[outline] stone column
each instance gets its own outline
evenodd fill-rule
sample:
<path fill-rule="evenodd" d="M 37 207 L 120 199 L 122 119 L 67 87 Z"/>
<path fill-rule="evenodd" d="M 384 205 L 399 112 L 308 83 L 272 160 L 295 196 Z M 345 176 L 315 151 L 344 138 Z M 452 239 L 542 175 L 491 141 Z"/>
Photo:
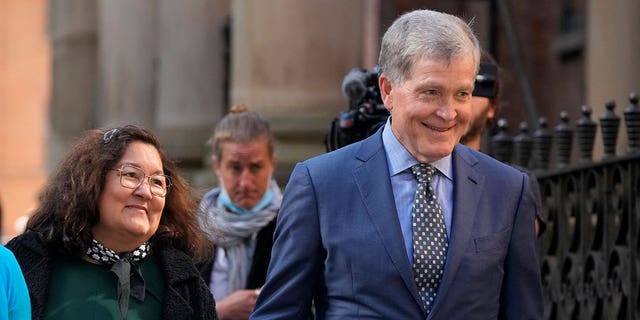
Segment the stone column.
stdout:
<path fill-rule="evenodd" d="M 158 132 L 163 143 L 175 157 L 182 161 L 200 164 L 202 159 L 207 153 L 206 143 L 216 123 L 226 109 L 226 78 L 228 71 L 226 56 L 228 47 L 226 31 L 228 27 L 230 5 L 228 0 L 184 1 L 160 0 L 158 10 L 158 38 L 157 42 L 158 56 L 157 85 L 155 119 Z M 206 166 L 207 176 L 211 176 L 210 167 Z"/>
<path fill-rule="evenodd" d="M 325 152 L 323 137 L 326 129 L 331 120 L 348 107 L 348 101 L 341 91 L 342 80 L 352 67 L 371 67 L 371 37 L 379 38 L 379 33 L 373 34 L 369 19 L 377 19 L 379 13 L 374 10 L 367 10 L 371 6 L 378 7 L 378 1 L 344 1 L 340 0 L 312 1 L 287 0 L 265 1 L 237 0 L 232 2 L 232 69 L 231 103 L 247 105 L 250 109 L 258 111 L 270 120 L 278 141 L 277 151 L 279 159 L 276 177 L 280 184 L 284 185 L 295 162 Z"/>
<path fill-rule="evenodd" d="M 197 174 L 207 153 L 206 143 L 215 124 L 225 109 L 227 67 L 225 57 L 227 48 L 225 30 L 229 14 L 229 0 L 184 1 L 162 0 L 145 1 L 111 0 L 99 0 L 99 91 L 97 119 L 100 126 L 128 123 L 140 124 L 154 131 L 173 158 L 179 161 L 189 178 L 194 179 L 196 185 L 204 184 L 199 180 L 212 180 L 210 171 L 202 175 Z"/>
<path fill-rule="evenodd" d="M 51 98 L 49 115 L 48 158 L 48 168 L 50 172 L 61 160 L 68 148 L 83 131 L 93 127 L 95 115 L 94 113 L 96 97 L 96 79 L 97 62 L 96 58 L 97 36 L 97 0 L 57 0 L 48 2 L 49 6 L 49 28 L 52 50 L 52 67 Z"/>
<path fill-rule="evenodd" d="M 96 116 L 96 123 L 98 127 L 118 125 L 128 123 L 141 125 L 150 128 L 154 127 L 156 97 L 156 83 L 158 59 L 157 48 L 157 19 L 158 1 L 98 0 L 98 94 Z"/>
<path fill-rule="evenodd" d="M 592 119 L 599 124 L 598 117 L 605 112 L 605 102 L 611 99 L 616 101 L 615 113 L 622 118 L 624 108 L 629 105 L 628 94 L 632 91 L 638 92 L 640 89 L 638 80 L 640 73 L 640 60 L 637 56 L 640 52 L 640 37 L 637 36 L 637 32 L 640 28 L 640 20 L 637 15 L 640 10 L 640 3 L 636 0 L 622 0 L 614 2 L 588 0 L 587 17 L 588 25 L 586 59 L 586 80 L 587 104 L 593 108 Z M 619 134 L 616 154 L 620 155 L 626 153 L 627 139 L 624 125 L 622 120 Z M 594 151 L 594 160 L 600 160 L 603 154 L 602 135 L 598 129 Z"/>

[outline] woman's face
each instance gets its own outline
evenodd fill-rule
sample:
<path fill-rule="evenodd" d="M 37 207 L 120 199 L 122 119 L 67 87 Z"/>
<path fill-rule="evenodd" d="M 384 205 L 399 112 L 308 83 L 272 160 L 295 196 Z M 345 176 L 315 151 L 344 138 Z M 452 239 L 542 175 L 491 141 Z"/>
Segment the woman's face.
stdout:
<path fill-rule="evenodd" d="M 227 192 L 230 198 L 236 205 L 249 210 L 253 208 L 263 196 L 269 186 L 269 182 L 275 167 L 275 159 L 269 151 L 267 143 L 265 139 L 257 139 L 250 142 L 226 142 L 221 145 L 221 155 L 219 159 L 213 156 L 213 164 L 214 170 L 219 178 L 221 184 Z"/>
<path fill-rule="evenodd" d="M 117 252 L 128 252 L 134 250 L 151 237 L 157 230 L 166 198 L 157 196 L 151 193 L 151 183 L 158 185 L 159 180 L 146 178 L 155 174 L 164 174 L 162 161 L 158 151 L 153 145 L 137 141 L 129 143 L 122 157 L 116 165 L 105 172 L 106 176 L 103 191 L 99 199 L 99 221 L 92 229 L 94 238 L 107 247 Z M 134 189 L 128 188 L 121 185 L 121 174 L 131 176 L 135 174 L 131 170 L 141 169 L 140 174 L 147 176 L 139 186 Z M 123 165 L 127 167 L 127 171 L 118 171 Z"/>

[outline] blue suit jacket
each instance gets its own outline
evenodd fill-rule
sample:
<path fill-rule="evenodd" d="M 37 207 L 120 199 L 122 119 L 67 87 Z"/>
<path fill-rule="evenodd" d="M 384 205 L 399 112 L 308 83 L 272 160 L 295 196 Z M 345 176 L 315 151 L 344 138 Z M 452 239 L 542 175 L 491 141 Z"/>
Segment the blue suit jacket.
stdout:
<path fill-rule="evenodd" d="M 422 307 L 403 240 L 392 191 L 387 161 L 380 131 L 362 141 L 297 164 L 287 185 L 274 237 L 274 245 L 266 282 L 259 297 L 251 319 L 306 319 L 313 305 L 317 319 L 426 319 L 426 314 Z M 542 292 L 534 228 L 534 205 L 526 174 L 459 144 L 453 151 L 454 201 L 450 241 L 445 269 L 436 300 L 428 319 L 541 319 L 543 315 Z"/>

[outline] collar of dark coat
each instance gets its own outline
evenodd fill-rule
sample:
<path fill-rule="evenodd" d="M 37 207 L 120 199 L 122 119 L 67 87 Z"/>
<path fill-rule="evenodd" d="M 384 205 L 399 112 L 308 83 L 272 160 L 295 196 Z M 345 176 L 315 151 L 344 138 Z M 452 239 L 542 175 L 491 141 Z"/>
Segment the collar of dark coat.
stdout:
<path fill-rule="evenodd" d="M 19 241 L 19 245 L 27 249 L 32 251 L 40 256 L 49 256 L 49 252 L 47 250 L 38 233 L 33 231 L 27 231 L 17 238 L 23 238 Z"/>
<path fill-rule="evenodd" d="M 172 286 L 173 284 L 187 281 L 192 281 L 200 277 L 200 274 L 194 265 L 192 260 L 185 252 L 172 248 L 168 248 L 163 250 L 157 250 L 156 252 L 162 270 L 165 270 L 165 275 L 167 283 L 167 286 Z"/>

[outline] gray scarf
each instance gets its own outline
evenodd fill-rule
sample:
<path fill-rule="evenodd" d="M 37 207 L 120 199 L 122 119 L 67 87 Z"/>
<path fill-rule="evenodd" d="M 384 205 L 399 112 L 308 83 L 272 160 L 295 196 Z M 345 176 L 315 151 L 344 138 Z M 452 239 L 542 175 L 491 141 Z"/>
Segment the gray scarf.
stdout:
<path fill-rule="evenodd" d="M 269 187 L 274 196 L 270 204 L 264 209 L 256 213 L 240 215 L 228 211 L 216 202 L 221 191 L 219 187 L 208 192 L 203 198 L 201 205 L 202 210 L 205 214 L 201 222 L 205 231 L 208 236 L 217 246 L 225 249 L 229 265 L 228 269 L 229 279 L 228 293 L 245 288 L 247 278 L 249 271 L 248 254 L 247 250 L 248 246 L 248 241 L 252 241 L 257 233 L 265 226 L 271 222 L 276 216 L 282 199 L 282 194 L 275 180 L 271 180 Z"/>

